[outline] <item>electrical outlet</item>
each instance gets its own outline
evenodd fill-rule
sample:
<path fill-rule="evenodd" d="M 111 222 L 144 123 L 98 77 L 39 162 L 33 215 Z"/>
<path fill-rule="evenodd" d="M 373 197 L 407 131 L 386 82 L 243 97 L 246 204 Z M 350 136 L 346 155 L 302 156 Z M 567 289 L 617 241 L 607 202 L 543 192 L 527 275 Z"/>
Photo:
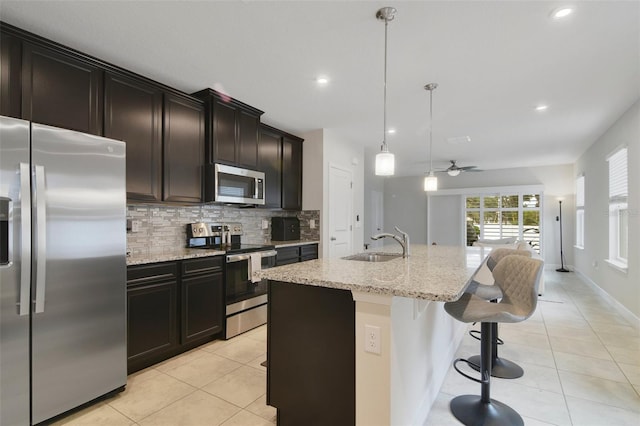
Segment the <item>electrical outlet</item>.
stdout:
<path fill-rule="evenodd" d="M 309 222 L 310 229 L 314 229 L 316 227 L 315 220 L 316 219 L 310 219 Z"/>
<path fill-rule="evenodd" d="M 131 232 L 135 233 L 140 231 L 140 227 L 141 223 L 139 220 L 134 220 L 132 221 Z"/>
<path fill-rule="evenodd" d="M 263 230 L 267 229 L 269 228 L 269 224 L 268 220 L 262 220 L 262 221 L 261 225 Z"/>
<path fill-rule="evenodd" d="M 365 325 L 365 351 L 372 353 L 379 354 L 381 353 L 380 334 L 380 327 L 369 325 Z"/>

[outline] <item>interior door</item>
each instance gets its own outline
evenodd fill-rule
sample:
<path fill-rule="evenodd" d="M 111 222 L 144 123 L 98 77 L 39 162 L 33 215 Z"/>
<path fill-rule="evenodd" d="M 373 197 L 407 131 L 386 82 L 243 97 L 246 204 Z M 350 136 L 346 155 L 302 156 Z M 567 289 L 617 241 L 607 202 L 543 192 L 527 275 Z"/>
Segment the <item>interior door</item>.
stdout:
<path fill-rule="evenodd" d="M 350 170 L 342 168 L 333 164 L 329 164 L 329 228 L 329 257 L 335 258 L 349 255 L 352 251 L 352 225 L 351 221 L 352 197 L 352 174 Z"/>

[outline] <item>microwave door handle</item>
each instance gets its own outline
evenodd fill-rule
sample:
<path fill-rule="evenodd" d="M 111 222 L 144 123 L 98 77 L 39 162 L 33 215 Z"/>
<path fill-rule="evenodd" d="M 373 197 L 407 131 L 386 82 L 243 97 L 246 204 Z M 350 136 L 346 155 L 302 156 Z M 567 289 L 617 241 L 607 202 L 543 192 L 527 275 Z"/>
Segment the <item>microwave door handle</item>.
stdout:
<path fill-rule="evenodd" d="M 258 199 L 259 195 L 259 183 L 260 179 L 259 178 L 255 178 L 254 191 L 254 199 Z"/>

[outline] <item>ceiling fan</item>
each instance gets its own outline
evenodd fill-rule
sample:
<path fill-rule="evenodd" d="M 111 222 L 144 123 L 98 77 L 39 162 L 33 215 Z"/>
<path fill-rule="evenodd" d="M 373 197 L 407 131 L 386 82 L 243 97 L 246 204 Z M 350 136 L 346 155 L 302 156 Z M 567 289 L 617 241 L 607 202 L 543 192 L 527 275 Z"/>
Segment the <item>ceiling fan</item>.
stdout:
<path fill-rule="evenodd" d="M 484 170 L 477 169 L 477 166 L 467 166 L 461 167 L 457 166 L 456 161 L 457 160 L 450 160 L 451 165 L 446 169 L 442 170 L 438 170 L 438 172 L 445 172 L 451 176 L 456 176 L 460 174 L 460 172 L 479 172 Z"/>

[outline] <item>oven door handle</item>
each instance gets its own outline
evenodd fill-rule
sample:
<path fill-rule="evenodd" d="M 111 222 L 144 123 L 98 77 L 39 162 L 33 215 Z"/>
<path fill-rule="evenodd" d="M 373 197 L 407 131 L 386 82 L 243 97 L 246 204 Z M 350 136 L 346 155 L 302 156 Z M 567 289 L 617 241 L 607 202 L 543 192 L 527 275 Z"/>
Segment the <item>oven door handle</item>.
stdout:
<path fill-rule="evenodd" d="M 226 258 L 226 262 L 229 263 L 238 262 L 247 260 L 251 259 L 249 254 L 235 254 L 233 255 L 227 255 Z"/>

